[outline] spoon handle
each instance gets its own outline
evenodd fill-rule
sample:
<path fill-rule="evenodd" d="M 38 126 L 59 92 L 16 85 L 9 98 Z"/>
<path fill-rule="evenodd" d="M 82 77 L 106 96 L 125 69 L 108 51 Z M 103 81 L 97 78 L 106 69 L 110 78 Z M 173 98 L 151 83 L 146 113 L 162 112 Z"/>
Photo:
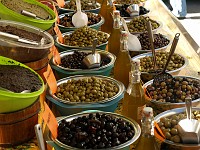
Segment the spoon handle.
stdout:
<path fill-rule="evenodd" d="M 186 97 L 185 102 L 186 107 L 186 111 L 187 119 L 191 120 L 192 106 L 192 101 L 191 97 Z"/>
<path fill-rule="evenodd" d="M 130 33 L 128 27 L 124 18 L 120 17 L 122 22 L 122 24 L 126 32 Z"/>
<path fill-rule="evenodd" d="M 97 42 L 98 41 L 96 37 L 93 41 L 92 50 L 92 54 L 96 54 L 95 53 Z"/>
<path fill-rule="evenodd" d="M 77 12 L 81 12 L 81 4 L 80 0 L 76 0 Z"/>
<path fill-rule="evenodd" d="M 39 146 L 40 150 L 45 150 L 44 138 L 43 137 L 42 129 L 40 125 L 41 124 L 36 124 L 35 127 L 35 131 L 37 139 L 39 143 Z"/>
<path fill-rule="evenodd" d="M 171 59 L 171 57 L 174 53 L 179 39 L 180 33 L 176 33 L 174 38 L 173 41 L 172 45 L 170 49 L 170 53 L 168 57 L 167 61 L 164 67 L 163 72 L 165 72 L 169 63 Z"/>

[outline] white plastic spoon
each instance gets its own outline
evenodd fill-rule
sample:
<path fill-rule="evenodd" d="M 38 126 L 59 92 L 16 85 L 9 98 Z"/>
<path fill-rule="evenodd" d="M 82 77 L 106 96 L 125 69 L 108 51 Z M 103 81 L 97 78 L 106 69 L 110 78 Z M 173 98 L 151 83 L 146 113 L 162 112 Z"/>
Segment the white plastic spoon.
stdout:
<path fill-rule="evenodd" d="M 72 22 L 75 27 L 79 28 L 80 27 L 87 26 L 88 22 L 88 16 L 84 13 L 81 11 L 81 4 L 80 0 L 76 0 L 77 11 L 72 17 Z"/>
<path fill-rule="evenodd" d="M 130 51 L 137 51 L 141 50 L 141 44 L 138 38 L 136 38 L 138 37 L 130 33 L 126 23 L 125 19 L 121 17 L 121 20 L 124 28 L 127 33 L 128 31 L 128 47 Z"/>

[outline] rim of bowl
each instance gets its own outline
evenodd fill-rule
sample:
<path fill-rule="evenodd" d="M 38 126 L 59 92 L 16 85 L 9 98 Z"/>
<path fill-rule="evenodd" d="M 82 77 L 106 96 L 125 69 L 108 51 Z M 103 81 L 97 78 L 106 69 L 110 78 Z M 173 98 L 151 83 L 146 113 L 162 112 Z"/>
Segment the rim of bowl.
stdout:
<path fill-rule="evenodd" d="M 183 58 L 185 63 L 184 64 L 184 65 L 177 69 L 169 71 L 166 72 L 168 73 L 173 73 L 181 70 L 186 67 L 189 63 L 188 59 L 182 55 L 178 53 L 174 53 L 177 54 Z M 149 53 L 144 53 L 136 56 L 132 58 L 132 60 L 139 59 L 143 58 L 147 56 L 152 56 L 152 52 L 147 52 Z M 140 72 L 143 74 L 150 74 L 147 72 Z"/>
<path fill-rule="evenodd" d="M 89 112 L 85 111 L 87 112 L 83 112 L 75 114 L 61 118 L 58 120 L 58 124 L 63 120 L 71 121 L 76 118 L 83 116 L 88 116 L 90 114 L 96 114 L 97 112 L 101 114 L 108 114 L 118 118 L 120 118 L 128 122 L 133 126 L 135 133 L 133 137 L 128 141 L 124 143 L 114 147 L 108 149 L 114 150 L 116 149 L 120 149 L 132 144 L 134 142 L 138 139 L 141 133 L 141 129 L 138 123 L 137 122 L 119 114 L 110 112 L 97 111 Z M 58 146 L 69 149 L 81 150 L 81 149 L 74 147 L 72 147 L 61 142 L 57 139 L 54 140 L 51 135 L 49 131 L 49 133 L 50 139 L 58 145 Z M 104 149 L 100 149 L 98 150 L 102 150 Z"/>
<path fill-rule="evenodd" d="M 91 27 L 89 28 L 93 27 L 103 24 L 105 21 L 105 19 L 99 14 L 94 13 L 90 12 L 93 14 L 97 16 L 99 15 L 101 18 L 101 20 L 97 23 L 89 26 L 87 27 Z M 66 27 L 62 25 L 58 24 L 58 26 L 63 28 L 66 29 L 72 29 L 70 30 L 74 29 L 77 29 L 77 27 Z M 68 12 L 70 13 L 66 13 L 59 15 L 59 19 L 62 19 L 65 15 L 69 14 L 70 15 L 74 13 L 75 12 Z"/>
<path fill-rule="evenodd" d="M 48 44 L 40 45 L 37 46 L 29 44 L 18 42 L 13 40 L 9 40 L 6 38 L 7 39 L 1 38 L 0 37 L 0 41 L 5 42 L 5 43 L 13 45 L 17 47 L 25 47 L 37 49 L 46 49 L 52 47 L 54 44 L 54 40 L 52 36 L 47 32 L 46 31 L 36 27 L 23 23 L 14 21 L 6 20 L 0 20 L 1 27 L 2 26 L 6 26 L 8 25 L 16 28 L 19 29 L 25 30 L 25 31 L 30 33 L 29 28 L 31 31 L 33 30 L 38 33 L 34 33 L 38 35 L 39 35 L 43 37 L 49 42 Z M 31 34 L 32 33 L 33 33 L 35 32 L 31 32 Z"/>
<path fill-rule="evenodd" d="M 88 11 L 92 11 L 97 10 L 101 8 L 101 4 L 97 2 L 95 3 L 100 7 L 94 8 L 96 9 L 83 10 L 81 10 L 87 12 Z M 67 9 L 63 7 L 64 8 L 60 7 L 59 9 L 66 11 L 76 12 L 75 11 L 77 10 L 71 9 Z M 65 1 L 65 5 L 70 2 L 71 1 Z"/>
<path fill-rule="evenodd" d="M 116 57 L 115 55 L 107 51 L 97 50 L 99 49 L 95 50 L 100 54 L 104 54 L 111 59 L 110 63 L 107 64 L 98 68 L 88 69 L 74 69 L 66 68 L 56 64 L 54 60 L 54 58 L 52 58 L 52 63 L 58 67 L 58 68 L 68 71 L 86 71 L 84 72 L 93 71 L 100 70 L 105 68 L 115 63 Z M 77 51 L 84 52 L 88 53 L 92 51 L 91 50 L 75 49 L 72 50 L 68 51 L 64 51 L 60 53 L 59 53 L 62 60 L 63 57 L 74 53 L 75 50 Z"/>
<path fill-rule="evenodd" d="M 112 101 L 113 100 L 118 97 L 122 94 L 124 93 L 125 89 L 124 85 L 121 82 L 114 79 L 110 77 L 99 75 L 74 75 L 76 76 L 71 76 L 64 78 L 61 79 L 57 81 L 57 86 L 59 86 L 61 84 L 65 83 L 70 80 L 74 79 L 75 80 L 81 79 L 94 77 L 100 79 L 107 80 L 108 82 L 112 82 L 117 86 L 119 90 L 117 94 L 112 97 L 101 101 L 95 102 L 71 102 L 61 99 L 56 96 L 54 95 L 56 94 L 52 94 L 51 90 L 49 88 L 49 93 L 51 96 L 52 97 L 60 102 L 64 103 L 65 104 L 75 105 L 80 104 L 84 105 L 91 104 L 101 104 Z"/>
<path fill-rule="evenodd" d="M 177 103 L 164 102 L 160 102 L 154 99 L 151 99 L 150 102 L 157 104 L 161 105 L 159 104 L 166 105 L 185 105 L 185 102 Z M 200 78 L 189 76 L 173 76 L 174 78 L 179 77 L 184 77 L 197 80 L 200 82 Z M 151 80 L 147 82 L 143 85 L 143 89 L 147 87 L 149 85 L 153 83 L 153 80 Z M 192 103 L 200 101 L 200 98 L 197 99 L 193 100 L 192 99 Z"/>
<path fill-rule="evenodd" d="M 81 49 L 79 48 L 90 49 L 92 48 L 92 46 L 90 47 L 82 47 L 72 46 L 66 45 L 62 43 L 59 42 L 58 37 L 56 37 L 56 42 L 60 45 L 67 48 L 77 49 L 77 48 Z M 75 31 L 68 31 L 70 32 L 66 32 L 62 34 L 63 38 L 65 35 L 69 35 L 73 33 Z M 108 39 L 107 42 L 101 44 L 96 46 L 97 48 L 106 44 L 108 44 Z M 110 35 L 108 33 L 104 32 L 103 33 L 107 34 L 109 40 Z M 101 32 L 103 31 L 99 31 L 97 32 Z"/>
<path fill-rule="evenodd" d="M 185 107 L 180 107 L 182 108 L 177 108 L 165 111 L 155 116 L 154 119 L 157 123 L 161 121 L 160 120 L 161 118 L 170 116 L 176 114 L 181 113 L 185 111 Z M 189 146 L 187 147 L 196 146 L 200 146 L 200 144 L 187 144 L 179 143 L 175 143 L 169 140 L 165 139 L 164 142 L 171 145 L 180 146 L 187 146 L 185 147 Z M 192 111 L 196 110 L 200 111 L 200 108 L 198 107 L 192 107 Z"/>

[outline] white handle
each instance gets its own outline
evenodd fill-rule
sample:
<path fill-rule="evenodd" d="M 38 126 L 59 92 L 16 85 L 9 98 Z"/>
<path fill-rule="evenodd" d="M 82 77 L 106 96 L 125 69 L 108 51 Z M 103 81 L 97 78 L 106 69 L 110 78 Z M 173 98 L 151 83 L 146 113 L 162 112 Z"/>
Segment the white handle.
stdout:
<path fill-rule="evenodd" d="M 81 12 L 81 4 L 80 0 L 76 0 L 77 12 Z"/>
<path fill-rule="evenodd" d="M 121 17 L 122 24 L 126 32 L 130 33 L 127 25 L 125 19 Z"/>
<path fill-rule="evenodd" d="M 35 127 L 35 131 L 36 135 L 39 145 L 39 149 L 41 150 L 45 150 L 44 140 L 42 130 L 40 124 L 36 124 Z"/>
<path fill-rule="evenodd" d="M 18 40 L 19 38 L 19 36 L 8 33 L 2 32 L 0 30 L 0 36 L 5 36 L 3 37 L 11 38 L 15 40 Z"/>
<path fill-rule="evenodd" d="M 191 97 L 187 97 L 185 100 L 186 107 L 186 111 L 187 119 L 191 120 L 192 108 L 192 101 Z"/>

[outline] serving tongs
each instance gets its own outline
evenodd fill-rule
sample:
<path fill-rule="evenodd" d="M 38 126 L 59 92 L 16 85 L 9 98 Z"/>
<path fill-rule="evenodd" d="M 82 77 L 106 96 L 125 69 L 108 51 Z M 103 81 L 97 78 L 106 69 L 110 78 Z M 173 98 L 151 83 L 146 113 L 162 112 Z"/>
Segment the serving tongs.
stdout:
<path fill-rule="evenodd" d="M 169 54 L 167 61 L 164 67 L 163 71 L 155 76 L 154 75 L 153 84 L 159 83 L 165 81 L 169 79 L 173 79 L 173 76 L 170 74 L 166 72 L 167 67 L 170 61 L 172 56 L 174 53 L 179 39 L 180 33 L 176 33 L 174 38 L 173 41 Z"/>
<path fill-rule="evenodd" d="M 23 38 L 16 35 L 10 34 L 11 33 L 1 32 L 0 30 L 0 36 L 1 36 L 12 39 L 13 40 L 23 43 L 34 45 L 39 45 L 39 43 L 35 41 L 28 39 Z"/>
<path fill-rule="evenodd" d="M 185 100 L 186 108 L 186 112 L 187 118 L 182 120 L 178 123 L 178 131 L 181 136 L 181 139 L 183 143 L 188 144 L 196 144 L 200 143 L 200 125 L 199 121 L 195 119 L 191 119 L 192 109 L 192 101 L 191 97 L 187 97 Z"/>

